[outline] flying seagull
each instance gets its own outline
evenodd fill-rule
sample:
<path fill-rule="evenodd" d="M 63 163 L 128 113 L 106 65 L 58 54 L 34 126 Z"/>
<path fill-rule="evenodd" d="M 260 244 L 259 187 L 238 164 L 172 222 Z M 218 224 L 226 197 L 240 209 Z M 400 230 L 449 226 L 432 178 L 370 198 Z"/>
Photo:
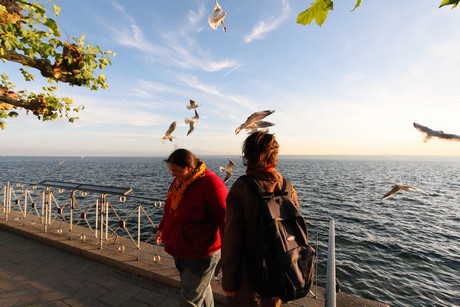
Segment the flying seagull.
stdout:
<path fill-rule="evenodd" d="M 441 131 L 436 131 L 431 129 L 427 127 L 414 122 L 413 124 L 415 128 L 423 134 L 424 134 L 424 139 L 422 140 L 426 143 L 432 138 L 437 138 L 449 141 L 460 141 L 460 135 L 443 133 L 445 132 Z"/>
<path fill-rule="evenodd" d="M 219 168 L 220 172 L 225 172 L 226 174 L 226 178 L 225 176 L 224 183 L 225 183 L 232 177 L 233 173 L 233 168 L 235 165 L 235 163 L 229 159 L 228 160 L 229 162 L 226 167 L 224 167 L 220 166 Z"/>
<path fill-rule="evenodd" d="M 428 193 L 420 189 L 415 187 L 402 184 L 395 184 L 390 191 L 385 194 L 382 198 L 382 199 L 386 199 L 392 196 L 397 192 L 400 190 L 409 191 L 418 191 L 423 193 L 427 195 L 429 195 Z"/>
<path fill-rule="evenodd" d="M 258 131 L 260 130 L 258 129 L 265 130 L 269 130 L 265 128 L 267 128 L 275 125 L 275 124 L 270 122 L 264 121 L 257 121 L 249 125 L 244 128 L 248 134 Z"/>
<path fill-rule="evenodd" d="M 199 117 L 199 115 L 195 108 L 195 111 L 194 109 L 195 115 L 193 117 L 189 118 L 185 118 L 185 124 L 187 124 L 189 125 L 189 129 L 187 133 L 187 137 L 194 129 L 194 124 L 198 121 Z"/>
<path fill-rule="evenodd" d="M 186 106 L 186 107 L 188 110 L 193 109 L 195 109 L 199 107 L 199 105 L 195 103 L 197 102 L 193 101 L 195 100 L 189 99 L 189 105 Z"/>
<path fill-rule="evenodd" d="M 177 138 L 173 135 L 172 134 L 176 127 L 176 121 L 175 121 L 171 123 L 167 131 L 166 131 L 164 136 L 159 139 L 164 143 L 167 139 L 168 140 L 172 142 L 173 138 Z"/>
<path fill-rule="evenodd" d="M 275 112 L 274 110 L 264 110 L 266 111 L 262 111 L 256 112 L 251 115 L 247 118 L 245 122 L 235 129 L 235 134 L 237 134 L 243 129 L 247 129 L 245 128 L 252 125 L 256 122 L 260 121 L 267 116 Z"/>
<path fill-rule="evenodd" d="M 217 29 L 219 25 L 222 25 L 224 32 L 226 32 L 226 27 L 224 23 L 224 19 L 226 15 L 226 13 L 222 11 L 222 9 L 219 4 L 217 0 L 215 0 L 215 6 L 213 12 L 209 17 L 208 21 L 210 26 L 215 30 Z"/>

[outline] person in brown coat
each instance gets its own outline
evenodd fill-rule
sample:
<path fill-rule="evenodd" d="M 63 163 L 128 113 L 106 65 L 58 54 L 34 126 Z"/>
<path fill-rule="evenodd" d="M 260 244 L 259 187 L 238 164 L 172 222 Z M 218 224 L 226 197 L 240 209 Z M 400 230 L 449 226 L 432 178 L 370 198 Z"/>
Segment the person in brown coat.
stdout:
<path fill-rule="evenodd" d="M 238 178 L 232 186 L 226 200 L 227 204 L 226 219 L 222 249 L 222 287 L 227 297 L 228 306 L 281 306 L 281 301 L 278 297 L 270 298 L 262 297 L 255 293 L 249 277 L 248 270 L 250 266 L 247 262 L 245 255 L 255 254 L 255 247 L 259 236 L 257 223 L 260 212 L 260 202 L 258 197 L 242 178 Z M 243 162 L 247 168 L 246 173 L 254 177 L 266 191 L 273 192 L 281 190 L 283 185 L 283 177 L 277 170 L 279 146 L 274 135 L 267 132 L 259 131 L 253 133 L 247 137 L 243 144 Z M 292 185 L 292 198 L 297 207 L 299 207 L 297 193 Z"/>

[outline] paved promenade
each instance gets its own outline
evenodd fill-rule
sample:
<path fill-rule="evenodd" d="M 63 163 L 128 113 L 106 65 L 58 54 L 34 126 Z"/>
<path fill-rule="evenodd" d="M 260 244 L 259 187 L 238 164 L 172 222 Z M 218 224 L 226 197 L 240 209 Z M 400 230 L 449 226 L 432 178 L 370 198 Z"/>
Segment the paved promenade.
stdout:
<path fill-rule="evenodd" d="M 3 230 L 0 230 L 0 306 L 156 306 L 163 307 L 178 306 L 179 293 L 177 288 L 166 286 L 121 270 L 116 269 L 111 266 L 88 259 Z"/>
<path fill-rule="evenodd" d="M 167 307 L 179 305 L 179 276 L 170 259 L 164 254 L 159 262 L 148 262 L 133 258 L 125 253 L 105 248 L 101 249 L 86 240 L 71 239 L 67 234 L 43 231 L 43 227 L 35 223 L 23 223 L 11 219 L 7 221 L 0 218 L 0 306 L 154 306 Z M 383 307 L 387 305 L 338 292 L 337 297 L 337 306 L 370 306 Z M 324 288 L 315 288 L 318 298 L 307 297 L 282 306 L 324 306 Z M 212 284 L 217 307 L 225 306 L 225 298 L 219 282 L 214 280 Z M 165 251 L 160 247 L 152 245 L 158 254 Z"/>

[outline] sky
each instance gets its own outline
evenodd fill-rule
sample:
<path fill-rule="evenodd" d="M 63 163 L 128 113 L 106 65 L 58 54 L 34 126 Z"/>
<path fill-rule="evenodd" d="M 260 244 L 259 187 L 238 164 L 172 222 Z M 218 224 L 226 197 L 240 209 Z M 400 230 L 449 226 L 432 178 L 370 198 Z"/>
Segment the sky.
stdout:
<path fill-rule="evenodd" d="M 85 105 L 78 121 L 70 123 L 65 119 L 43 122 L 21 111 L 18 118 L 8 120 L 5 130 L 0 131 L 0 155 L 67 156 L 168 156 L 175 148 L 186 148 L 199 155 L 241 155 L 241 146 L 247 134 L 243 131 L 235 136 L 235 129 L 255 111 L 272 110 L 276 112 L 264 119 L 275 124 L 269 131 L 277 136 L 281 155 L 403 155 L 460 156 L 460 143 L 435 140 L 424 143 L 422 135 L 413 126 L 413 122 L 449 133 L 460 134 L 458 76 L 460 69 L 460 8 L 438 7 L 442 0 L 365 1 L 354 11 L 355 0 L 334 0 L 334 9 L 320 28 L 315 23 L 305 26 L 296 23 L 297 15 L 311 5 L 311 1 L 286 0 L 242 1 L 219 0 L 225 16 L 226 32 L 220 26 L 216 31 L 209 26 L 208 19 L 214 8 L 214 0 L 99 0 L 57 1 L 62 13 L 56 19 L 65 37 L 79 37 L 84 34 L 88 43 L 116 53 L 111 65 L 103 71 L 108 80 L 109 88 L 97 91 L 61 84 L 57 95 L 73 97 L 75 105 Z M 18 64 L 0 61 L 0 72 L 6 72 L 19 89 L 37 90 L 46 83 L 35 70 L 36 82 L 25 82 L 20 78 Z M 198 102 L 200 118 L 191 134 L 187 136 L 188 127 L 183 120 L 195 114 L 186 108 L 190 98 Z M 177 121 L 176 139 L 163 143 L 159 140 L 173 121 Z"/>

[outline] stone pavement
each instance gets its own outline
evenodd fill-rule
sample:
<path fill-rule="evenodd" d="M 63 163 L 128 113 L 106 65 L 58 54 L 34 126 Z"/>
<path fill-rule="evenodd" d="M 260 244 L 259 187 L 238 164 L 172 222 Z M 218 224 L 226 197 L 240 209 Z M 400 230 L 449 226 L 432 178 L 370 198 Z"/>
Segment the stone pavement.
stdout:
<path fill-rule="evenodd" d="M 45 232 L 38 223 L 22 222 L 14 217 L 6 220 L 0 218 L 0 306 L 156 306 L 163 307 L 179 306 L 179 277 L 170 257 L 166 256 L 163 248 L 155 245 L 150 246 L 158 255 L 163 254 L 160 262 L 144 261 L 126 253 L 107 248 L 99 249 L 89 237 L 85 240 L 72 239 L 69 233 L 51 231 Z M 368 306 L 383 307 L 388 305 L 339 292 L 337 296 L 337 306 Z M 301 306 L 320 307 L 324 306 L 324 288 L 315 288 L 318 298 L 308 297 L 291 302 L 282 306 Z M 213 280 L 212 285 L 217 307 L 225 306 L 225 296 L 218 281 Z"/>
<path fill-rule="evenodd" d="M 127 272 L 121 271 L 110 266 L 58 249 L 46 245 L 0 229 L 0 306 L 157 306 L 162 307 L 179 306 L 179 289 L 159 284 Z"/>

